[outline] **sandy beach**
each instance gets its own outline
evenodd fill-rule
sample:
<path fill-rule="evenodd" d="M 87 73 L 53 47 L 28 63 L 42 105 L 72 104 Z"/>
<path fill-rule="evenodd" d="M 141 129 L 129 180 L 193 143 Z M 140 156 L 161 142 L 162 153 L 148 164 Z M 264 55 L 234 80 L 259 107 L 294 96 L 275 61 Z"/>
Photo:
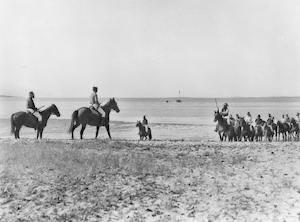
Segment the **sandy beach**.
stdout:
<path fill-rule="evenodd" d="M 300 144 L 291 142 L 253 143 L 184 142 L 180 141 L 154 141 L 150 142 L 95 140 L 56 140 L 52 139 L 38 140 L 26 139 L 16 140 L 7 138 L 0 140 L 0 180 L 0 221 L 7 221 L 226 221 L 298 221 L 300 217 L 300 187 L 299 170 L 300 158 L 299 152 Z"/>

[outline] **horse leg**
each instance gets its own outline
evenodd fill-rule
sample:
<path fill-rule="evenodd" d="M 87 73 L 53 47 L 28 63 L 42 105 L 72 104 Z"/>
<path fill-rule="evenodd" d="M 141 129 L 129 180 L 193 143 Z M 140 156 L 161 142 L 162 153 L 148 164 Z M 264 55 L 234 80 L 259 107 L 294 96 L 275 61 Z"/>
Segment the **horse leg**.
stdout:
<path fill-rule="evenodd" d="M 109 125 L 104 126 L 106 127 L 106 130 L 108 135 L 111 141 L 112 137 L 111 139 L 110 129 Z"/>
<path fill-rule="evenodd" d="M 97 139 L 99 131 L 100 126 L 97 126 L 96 128 L 96 132 L 95 139 Z"/>
<path fill-rule="evenodd" d="M 40 131 L 40 127 L 38 125 L 37 130 L 37 134 L 36 139 L 40 138 L 39 137 Z"/>
<path fill-rule="evenodd" d="M 223 141 L 223 136 L 222 138 L 220 131 L 219 134 L 220 141 Z"/>
<path fill-rule="evenodd" d="M 86 127 L 86 124 L 82 124 L 82 127 L 80 131 L 80 139 L 83 139 L 83 134 Z"/>
<path fill-rule="evenodd" d="M 40 132 L 40 139 L 42 139 L 43 129 L 41 129 Z"/>
<path fill-rule="evenodd" d="M 80 124 L 79 125 L 76 121 L 76 126 L 75 124 L 72 128 L 71 136 L 72 134 L 72 139 L 74 139 L 74 131 Z"/>
<path fill-rule="evenodd" d="M 20 139 L 19 132 L 20 132 L 21 126 L 16 126 L 15 133 L 15 139 Z"/>

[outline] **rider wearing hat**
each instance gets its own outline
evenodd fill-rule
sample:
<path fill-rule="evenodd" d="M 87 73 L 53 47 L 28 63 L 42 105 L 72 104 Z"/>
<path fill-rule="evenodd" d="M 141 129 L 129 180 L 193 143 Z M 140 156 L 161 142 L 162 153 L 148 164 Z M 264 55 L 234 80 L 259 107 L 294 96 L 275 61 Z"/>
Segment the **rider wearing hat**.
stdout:
<path fill-rule="evenodd" d="M 42 122 L 42 118 L 41 114 L 40 114 L 38 109 L 36 107 L 33 99 L 35 98 L 34 92 L 32 91 L 30 91 L 29 94 L 29 98 L 27 100 L 27 111 L 31 113 L 38 119 L 38 123 L 41 123 Z"/>
<path fill-rule="evenodd" d="M 97 113 L 101 114 L 103 118 L 105 117 L 105 113 L 103 109 L 101 108 L 101 104 L 99 102 L 97 93 L 98 89 L 97 87 L 94 87 L 92 88 L 93 92 L 90 96 L 89 101 L 89 105 L 90 109 L 92 109 L 96 111 Z"/>

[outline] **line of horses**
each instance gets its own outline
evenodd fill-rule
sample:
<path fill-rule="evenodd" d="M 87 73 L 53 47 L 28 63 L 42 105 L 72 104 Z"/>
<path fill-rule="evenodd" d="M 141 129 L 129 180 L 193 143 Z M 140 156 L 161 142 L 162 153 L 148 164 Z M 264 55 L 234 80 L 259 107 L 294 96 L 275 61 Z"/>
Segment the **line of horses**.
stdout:
<path fill-rule="evenodd" d="M 290 124 L 279 121 L 275 123 L 269 124 L 262 120 L 262 124 L 254 126 L 248 124 L 243 117 L 236 119 L 235 124 L 228 124 L 227 119 L 223 118 L 219 111 L 215 111 L 214 116 L 214 122 L 217 122 L 217 132 L 221 141 L 226 141 L 227 138 L 229 142 L 230 141 L 263 141 L 263 137 L 265 141 L 271 141 L 274 139 L 277 141 L 279 141 L 281 137 L 283 141 L 295 140 L 299 140 L 300 129 L 299 125 L 294 118 L 291 119 Z"/>

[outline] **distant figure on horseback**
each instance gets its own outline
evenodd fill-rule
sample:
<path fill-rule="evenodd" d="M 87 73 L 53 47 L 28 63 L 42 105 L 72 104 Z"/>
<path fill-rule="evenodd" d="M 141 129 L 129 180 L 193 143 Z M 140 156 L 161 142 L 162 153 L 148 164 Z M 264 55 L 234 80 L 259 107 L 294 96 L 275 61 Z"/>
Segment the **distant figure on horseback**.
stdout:
<path fill-rule="evenodd" d="M 273 118 L 271 114 L 268 114 L 267 124 L 270 125 L 272 125 L 274 122 L 274 116 Z"/>
<path fill-rule="evenodd" d="M 244 118 L 247 124 L 248 123 L 250 125 L 254 124 L 253 123 L 253 120 L 251 115 L 250 112 L 247 112 L 247 114 L 245 118 Z"/>
<path fill-rule="evenodd" d="M 255 125 L 258 126 L 258 125 L 262 126 L 263 122 L 263 120 L 262 120 L 260 115 L 258 115 L 255 121 Z"/>
<path fill-rule="evenodd" d="M 91 95 L 90 94 L 89 103 L 89 107 L 90 109 L 98 114 L 101 119 L 101 116 L 103 121 L 105 118 L 105 111 L 102 109 L 101 104 L 98 99 L 98 94 L 97 96 L 98 89 L 97 87 L 93 87 L 92 89 L 93 91 Z"/>
<path fill-rule="evenodd" d="M 224 103 L 222 109 L 220 110 L 222 111 L 218 113 L 226 120 L 229 125 L 230 123 L 229 116 L 229 112 L 228 105 L 229 107 L 228 103 Z M 218 130 L 218 123 L 215 130 L 216 133 Z"/>
<path fill-rule="evenodd" d="M 145 132 L 148 133 L 149 126 L 148 125 L 148 121 L 145 115 L 143 117 L 142 124 L 145 128 Z"/>
<path fill-rule="evenodd" d="M 229 107 L 228 103 L 224 103 L 223 108 L 221 110 L 220 114 L 221 114 L 223 118 L 227 119 L 228 124 L 229 123 L 228 119 L 229 121 L 229 112 L 228 105 Z"/>
<path fill-rule="evenodd" d="M 37 125 L 35 129 L 39 128 L 38 127 L 38 123 L 39 125 L 42 121 L 42 117 L 40 113 L 39 112 L 39 111 L 36 107 L 33 99 L 35 98 L 35 95 L 33 91 L 30 91 L 29 94 L 29 98 L 27 100 L 27 111 L 36 117 L 38 121 L 37 120 Z"/>
<path fill-rule="evenodd" d="M 140 136 L 140 140 L 144 140 L 145 138 L 147 141 L 147 137 L 150 141 L 152 139 L 152 135 L 151 128 L 148 126 L 148 122 L 145 116 L 144 117 L 142 123 L 141 121 L 137 121 L 136 127 L 140 128 L 139 129 L 139 131 L 138 135 Z"/>

